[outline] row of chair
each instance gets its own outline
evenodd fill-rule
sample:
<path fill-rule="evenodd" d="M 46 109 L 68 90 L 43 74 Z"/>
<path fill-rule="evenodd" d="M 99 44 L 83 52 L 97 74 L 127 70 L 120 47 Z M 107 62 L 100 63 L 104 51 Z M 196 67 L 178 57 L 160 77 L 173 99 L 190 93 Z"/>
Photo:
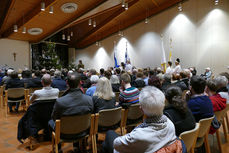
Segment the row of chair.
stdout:
<path fill-rule="evenodd" d="M 208 141 L 208 134 L 210 129 L 211 123 L 214 117 L 214 116 L 212 117 L 203 119 L 198 122 L 200 123 L 196 123 L 196 124 L 195 128 L 189 131 L 186 131 L 180 134 L 180 137 L 184 142 L 186 146 L 188 152 L 194 153 L 194 149 L 199 147 L 203 145 L 204 142 L 205 146 L 205 149 L 207 153 L 210 153 L 210 149 Z M 227 106 L 224 110 L 216 112 L 215 111 L 215 116 L 220 123 L 222 123 L 225 138 L 226 142 L 228 142 L 227 138 L 227 134 L 225 122 L 225 118 L 227 117 L 227 113 L 229 110 L 229 104 L 227 104 Z M 219 132 L 219 128 L 218 130 L 217 128 L 216 133 L 218 144 L 219 151 L 222 152 L 222 147 L 221 140 Z M 228 131 L 229 133 L 229 128 Z"/>

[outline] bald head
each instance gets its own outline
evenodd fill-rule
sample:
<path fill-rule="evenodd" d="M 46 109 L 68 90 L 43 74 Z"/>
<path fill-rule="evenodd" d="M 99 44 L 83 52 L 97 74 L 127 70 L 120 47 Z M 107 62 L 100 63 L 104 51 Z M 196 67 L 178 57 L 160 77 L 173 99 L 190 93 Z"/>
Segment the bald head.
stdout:
<path fill-rule="evenodd" d="M 43 86 L 50 86 L 52 82 L 51 80 L 51 76 L 48 74 L 44 74 L 42 78 L 42 82 Z"/>

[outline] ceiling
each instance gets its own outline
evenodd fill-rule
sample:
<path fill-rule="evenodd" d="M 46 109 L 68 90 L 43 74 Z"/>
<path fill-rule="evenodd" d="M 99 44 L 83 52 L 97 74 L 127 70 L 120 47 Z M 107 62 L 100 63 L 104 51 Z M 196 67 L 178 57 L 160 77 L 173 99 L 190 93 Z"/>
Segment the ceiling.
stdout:
<path fill-rule="evenodd" d="M 5 38 L 28 41 L 32 43 L 37 43 L 46 40 L 50 40 L 62 43 L 68 44 L 68 47 L 83 48 L 93 43 L 130 26 L 143 20 L 147 17 L 154 15 L 184 0 L 125 0 L 128 5 L 128 10 L 122 7 L 122 0 L 0 0 L 0 37 Z M 76 11 L 72 13 L 64 13 L 61 9 L 62 5 L 69 2 L 73 2 L 78 6 Z M 32 35 L 28 33 L 24 34 L 22 32 L 24 26 L 27 30 L 31 28 L 40 28 L 44 31 L 38 35 Z M 73 31 L 73 35 L 70 41 L 62 40 L 62 34 L 69 35 Z M 90 26 L 88 24 L 90 18 L 92 22 L 96 21 L 96 27 Z M 41 2 L 45 2 L 45 11 L 41 11 Z M 16 23 L 18 27 L 18 32 L 13 32 L 13 27 Z M 54 13 L 50 15 L 49 10 L 52 5 L 54 9 Z"/>

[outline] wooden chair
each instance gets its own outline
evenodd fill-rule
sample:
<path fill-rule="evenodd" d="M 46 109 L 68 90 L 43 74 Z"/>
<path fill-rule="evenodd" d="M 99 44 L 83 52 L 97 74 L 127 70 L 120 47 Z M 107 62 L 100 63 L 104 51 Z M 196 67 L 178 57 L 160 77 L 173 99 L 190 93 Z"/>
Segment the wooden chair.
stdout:
<path fill-rule="evenodd" d="M 91 137 L 92 143 L 92 147 L 93 153 L 97 153 L 96 141 L 96 137 L 94 132 L 95 116 L 94 114 L 88 114 L 84 115 L 66 116 L 61 117 L 61 119 L 56 121 L 55 131 L 52 132 L 52 152 L 54 153 L 54 152 L 58 153 L 58 144 L 62 142 L 74 142 L 81 141 L 86 137 Z M 73 137 L 78 137 L 76 138 L 68 139 L 67 140 L 66 135 L 74 135 Z M 75 136 L 76 135 L 78 135 L 79 136 Z"/>
<path fill-rule="evenodd" d="M 187 153 L 188 152 L 194 153 L 194 150 L 197 138 L 199 131 L 199 123 L 196 123 L 196 125 L 194 129 L 187 131 L 181 133 L 179 137 L 183 140 L 185 145 L 187 149 Z"/>
<path fill-rule="evenodd" d="M 3 106 L 3 86 L 0 86 L 0 107 Z"/>
<path fill-rule="evenodd" d="M 199 121 L 199 132 L 195 148 L 197 148 L 203 145 L 204 142 L 206 153 L 210 153 L 210 149 L 208 141 L 208 135 L 212 120 L 213 120 L 214 116 L 213 117 L 202 119 Z"/>
<path fill-rule="evenodd" d="M 117 102 L 119 102 L 119 96 L 120 92 L 115 92 L 116 103 Z"/>
<path fill-rule="evenodd" d="M 24 88 L 10 88 L 7 90 L 5 90 L 5 99 L 4 101 L 7 105 L 6 110 L 7 108 L 7 114 L 8 112 L 8 102 L 19 102 L 17 101 L 21 102 L 25 101 L 25 93 Z M 16 100 L 9 100 L 9 98 L 12 99 L 18 99 Z M 23 108 L 24 110 L 26 109 L 24 108 Z"/>
<path fill-rule="evenodd" d="M 225 121 L 224 119 L 227 114 L 227 112 L 229 108 L 229 104 L 227 104 L 227 107 L 223 110 L 215 112 L 215 115 L 217 119 L 222 125 L 223 129 L 226 142 L 228 142 L 226 127 Z M 222 145 L 220 135 L 219 129 L 217 129 L 216 132 L 217 139 L 218 145 L 220 152 L 222 152 Z"/>
<path fill-rule="evenodd" d="M 227 129 L 226 131 L 226 127 L 222 126 L 224 127 L 224 132 L 225 138 L 226 140 L 227 135 L 229 132 L 229 119 L 228 115 L 229 109 L 229 105 L 228 103 L 225 109 L 225 113 L 224 120 L 223 119 L 224 123 L 226 119 L 226 123 L 224 124 L 227 124 Z M 227 141 L 228 143 L 228 140 Z"/>
<path fill-rule="evenodd" d="M 123 122 L 125 123 L 122 123 L 124 126 L 122 130 L 123 131 L 125 131 L 125 128 L 128 127 L 132 126 L 136 126 L 143 121 L 143 113 L 141 109 L 140 108 L 140 104 L 138 103 L 136 104 L 134 104 L 130 105 L 128 109 L 125 109 L 124 114 L 124 120 Z"/>
<path fill-rule="evenodd" d="M 98 132 L 105 132 L 109 130 L 113 130 L 118 128 L 119 126 L 121 130 L 121 135 L 123 135 L 124 134 L 122 130 L 124 125 L 121 123 L 123 123 L 124 113 L 124 109 L 123 109 L 120 107 L 117 108 L 109 109 L 102 110 L 95 114 L 95 127 L 96 127 L 95 131 L 96 135 Z"/>

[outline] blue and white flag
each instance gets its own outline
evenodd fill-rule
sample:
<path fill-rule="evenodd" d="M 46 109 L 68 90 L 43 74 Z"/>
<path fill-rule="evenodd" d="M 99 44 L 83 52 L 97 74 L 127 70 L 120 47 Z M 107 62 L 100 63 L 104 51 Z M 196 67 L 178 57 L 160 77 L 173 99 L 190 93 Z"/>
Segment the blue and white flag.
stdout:
<path fill-rule="evenodd" d="M 128 59 L 130 62 L 130 58 L 128 57 L 127 50 L 127 43 L 126 41 L 126 46 L 125 59 L 125 64 L 127 64 Z"/>
<path fill-rule="evenodd" d="M 117 47 L 115 41 L 114 43 L 114 56 L 115 68 L 119 67 L 118 62 L 116 56 Z"/>

